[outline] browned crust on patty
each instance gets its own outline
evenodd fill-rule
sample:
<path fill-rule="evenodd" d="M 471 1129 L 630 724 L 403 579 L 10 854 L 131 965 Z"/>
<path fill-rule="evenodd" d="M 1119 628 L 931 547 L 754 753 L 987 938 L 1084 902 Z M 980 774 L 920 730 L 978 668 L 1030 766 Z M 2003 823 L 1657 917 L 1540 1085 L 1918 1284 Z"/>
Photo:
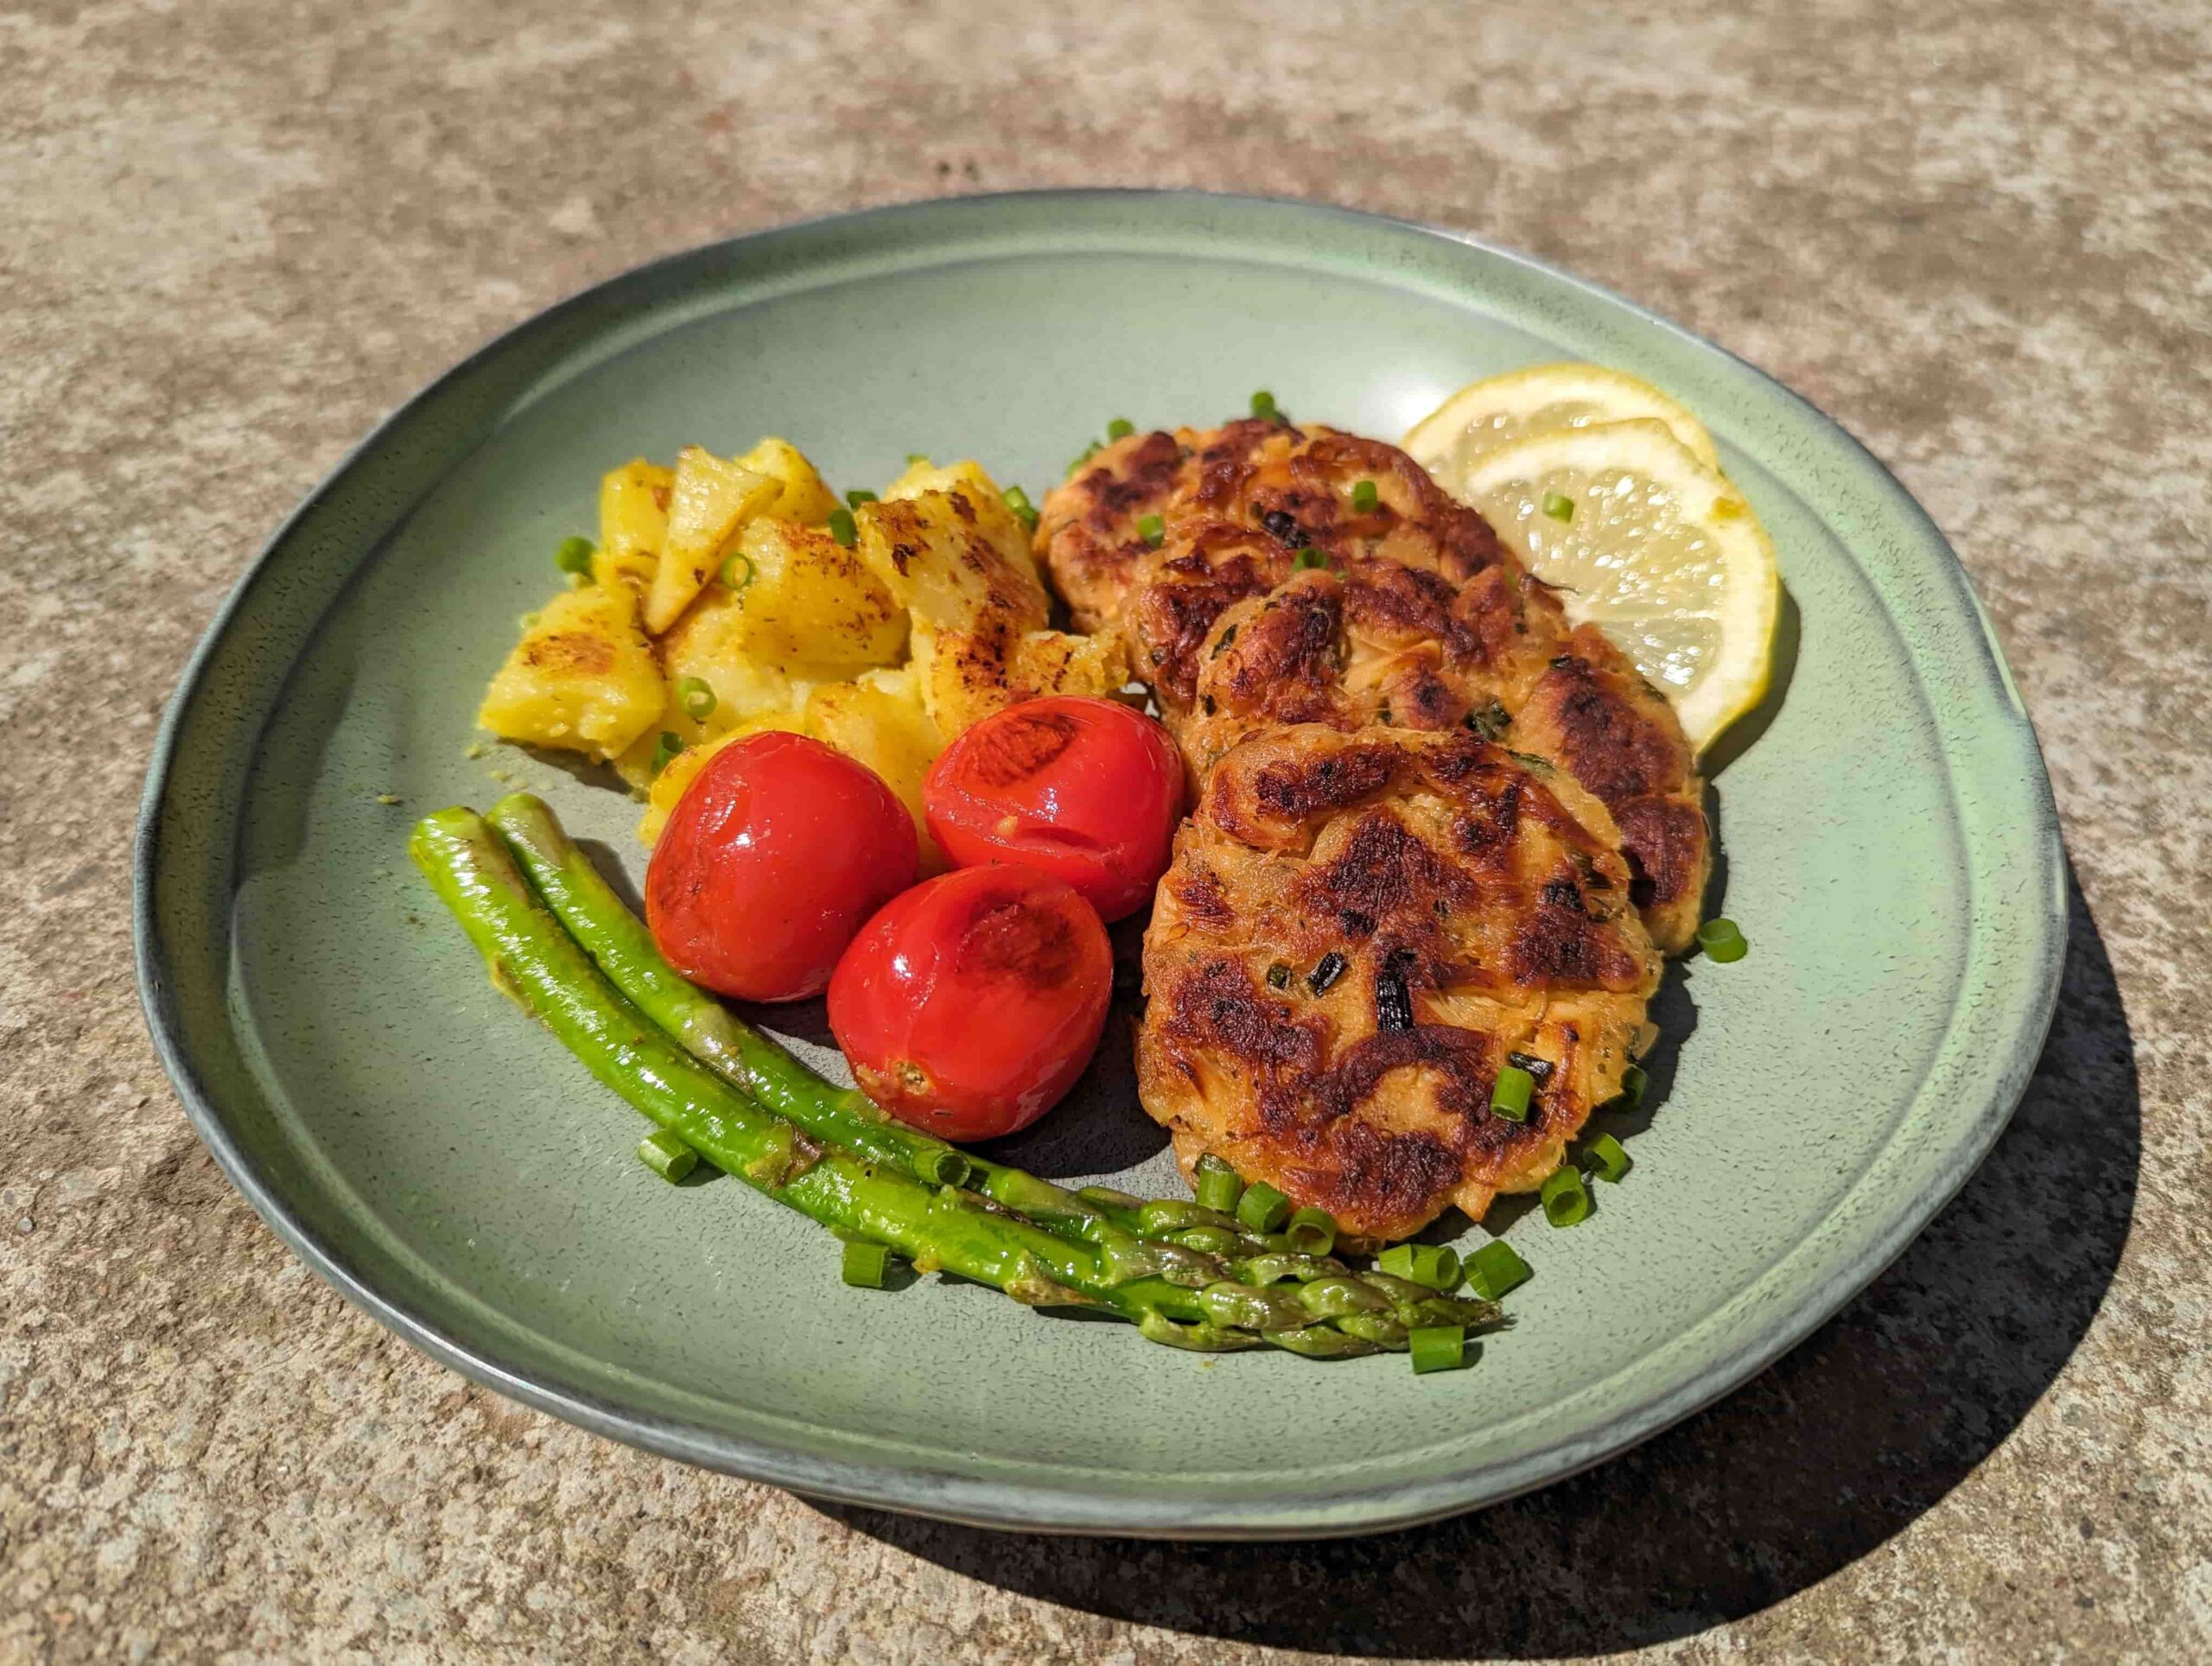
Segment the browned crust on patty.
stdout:
<path fill-rule="evenodd" d="M 1529 574 L 1478 513 L 1452 499 L 1398 448 L 1315 426 L 1255 419 L 1118 441 L 1046 499 L 1036 547 L 1085 627 L 1119 629 L 1204 793 L 1159 893 L 1144 956 L 1149 1002 L 1137 1044 L 1141 1095 L 1188 1166 L 1205 1151 L 1334 1214 L 1355 1240 L 1405 1237 L 1453 1203 L 1478 1217 L 1496 1193 L 1540 1186 L 1593 1106 L 1618 1091 L 1657 979 L 1658 953 L 1691 940 L 1709 862 L 1701 780 L 1671 709 L 1595 628 L 1569 629 L 1559 594 Z M 1510 1054 L 1545 1067 L 1525 1124 L 1493 1114 L 1489 1097 Z M 1374 482 L 1374 504 L 1354 506 L 1360 481 Z"/>
<path fill-rule="evenodd" d="M 1147 1010 L 1139 1039 L 1140 1091 L 1189 1155 L 1210 1149 L 1297 1198 L 1330 1209 L 1355 1237 L 1401 1237 L 1455 1201 L 1478 1216 L 1494 1192 L 1539 1185 L 1592 1105 L 1617 1091 L 1659 963 L 1628 900 L 1630 875 L 1601 805 L 1470 735 L 1341 731 L 1308 724 L 1252 735 L 1222 759 L 1179 842 L 1146 941 Z M 1552 1065 L 1528 1123 L 1510 1123 L 1489 1110 L 1497 1071 L 1516 1049 Z"/>

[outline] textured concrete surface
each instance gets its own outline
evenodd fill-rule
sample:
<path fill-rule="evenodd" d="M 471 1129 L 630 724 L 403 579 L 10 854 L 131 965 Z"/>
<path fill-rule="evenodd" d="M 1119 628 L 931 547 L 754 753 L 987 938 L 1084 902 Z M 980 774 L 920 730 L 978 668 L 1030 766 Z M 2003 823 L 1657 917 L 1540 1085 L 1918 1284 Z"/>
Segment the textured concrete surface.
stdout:
<path fill-rule="evenodd" d="M 207 0 L 0 11 L 0 1657 L 1238 1662 L 1312 1656 L 2173 1661 L 2212 1656 L 2212 1371 L 2204 1346 L 2208 1129 L 2212 662 L 2212 63 L 2202 0 L 1619 7 L 1515 0 L 1474 7 L 1133 4 L 1041 12 L 826 1 L 806 8 L 264 5 Z M 1828 407 L 1894 466 L 1958 543 L 1994 618 L 2048 748 L 2078 881 L 2058 1027 L 2024 1110 L 1967 1192 L 1869 1293 L 1754 1386 L 1605 1470 L 1423 1533 L 1317 1548 L 1213 1548 L 1027 1541 L 834 1510 L 630 1453 L 486 1396 L 408 1351 L 307 1276 L 223 1183 L 190 1135 L 141 1031 L 127 954 L 128 825 L 160 706 L 194 639 L 265 532 L 376 416 L 493 330 L 637 259 L 781 219 L 936 193 L 1073 182 L 1184 184 L 1324 198 L 1482 230 L 1614 285 L 1741 353 Z"/>

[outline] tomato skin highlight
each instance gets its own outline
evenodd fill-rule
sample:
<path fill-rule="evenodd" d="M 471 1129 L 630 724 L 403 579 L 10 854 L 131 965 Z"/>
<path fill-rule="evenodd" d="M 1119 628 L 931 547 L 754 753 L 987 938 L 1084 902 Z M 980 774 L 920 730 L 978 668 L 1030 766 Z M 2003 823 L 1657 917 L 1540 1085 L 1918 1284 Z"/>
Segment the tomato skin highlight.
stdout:
<path fill-rule="evenodd" d="M 902 893 L 870 920 L 846 951 L 830 985 L 828 1013 L 832 1030 L 862 1089 L 899 1120 L 950 1141 L 983 1140 L 1026 1128 L 1067 1093 L 1096 1048 L 1107 1015 L 1113 979 L 1110 945 L 1096 911 L 1068 884 L 1029 868 L 995 866 L 956 869 Z"/>
<path fill-rule="evenodd" d="M 710 759 L 673 809 L 650 861 L 645 890 L 648 925 L 662 953 L 690 980 L 728 996 L 755 1002 L 803 1000 L 826 989 L 840 955 L 874 912 L 917 878 L 919 846 L 911 817 L 883 780 L 855 760 L 807 736 L 771 730 L 734 742 Z"/>
<path fill-rule="evenodd" d="M 1122 918 L 1146 906 L 1169 861 L 1185 794 L 1185 766 L 1162 726 L 1119 701 L 1052 696 L 1012 705 L 963 732 L 938 756 L 924 783 L 924 810 L 932 836 L 956 865 L 1018 862 L 1055 875 L 1075 887 L 1107 922 Z"/>

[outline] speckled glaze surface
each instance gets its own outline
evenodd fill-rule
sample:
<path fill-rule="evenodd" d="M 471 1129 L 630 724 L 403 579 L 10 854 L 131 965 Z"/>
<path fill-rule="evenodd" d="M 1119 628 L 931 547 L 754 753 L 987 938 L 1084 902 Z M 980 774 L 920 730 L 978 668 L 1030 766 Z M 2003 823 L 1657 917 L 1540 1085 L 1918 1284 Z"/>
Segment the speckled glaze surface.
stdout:
<path fill-rule="evenodd" d="M 1507 1496 L 1604 1459 L 1737 1385 L 1876 1275 L 1961 1182 L 2003 1125 L 2039 1050 L 2056 985 L 2066 914 L 2054 812 L 2031 732 L 1955 560 L 1904 491 L 1840 429 L 1751 369 L 1601 292 L 1504 252 L 1395 223 L 1311 207 L 1169 194 L 1039 194 L 884 210 L 743 238 L 664 261 L 575 298 L 482 350 L 381 428 L 297 513 L 238 591 L 188 674 L 149 781 L 140 852 L 141 968 L 151 1021 L 202 1135 L 241 1191 L 320 1273 L 411 1340 L 489 1385 L 626 1441 L 829 1497 L 1001 1525 L 1179 1536 L 1306 1536 L 1407 1524 Z M 1271 1355 L 1208 1362 L 1159 1351 L 1111 1327 L 1039 1319 L 979 1291 L 934 1286 L 895 1300 L 839 1287 L 823 1234 L 733 1185 L 670 1191 L 631 1157 L 635 1118 L 499 998 L 404 859 L 413 816 L 526 778 L 637 872 L 627 798 L 512 752 L 470 760 L 474 698 L 521 614 L 546 593 L 551 545 L 590 525 L 598 474 L 629 456 L 785 433 L 843 485 L 888 479 L 907 450 L 980 456 L 1001 478 L 1042 486 L 1109 414 L 1204 422 L 1265 380 L 1290 410 L 1389 436 L 1471 376 L 1554 358 L 1588 358 L 1646 375 L 1699 410 L 1776 540 L 1796 612 L 1794 664 L 1719 781 L 1726 906 L 1756 945 L 1745 963 L 1677 968 L 1662 1000 L 1657 1111 L 1629 1141 L 1637 1173 L 1572 1233 L 1510 1208 L 1494 1219 L 1539 1269 L 1472 1372 L 1418 1380 L 1393 1360 L 1325 1369 Z M 1173 1166 L 1134 1102 L 1119 1029 L 1077 1097 L 1021 1141 L 1032 1166 L 1170 1193 Z"/>

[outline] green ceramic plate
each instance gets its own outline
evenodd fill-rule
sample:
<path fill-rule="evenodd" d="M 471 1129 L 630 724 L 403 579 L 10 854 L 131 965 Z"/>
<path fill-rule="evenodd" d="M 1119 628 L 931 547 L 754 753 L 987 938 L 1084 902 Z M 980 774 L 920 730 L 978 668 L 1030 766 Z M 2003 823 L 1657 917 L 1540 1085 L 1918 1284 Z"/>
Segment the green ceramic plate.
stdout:
<path fill-rule="evenodd" d="M 1072 193 L 957 200 L 862 213 L 740 238 L 658 263 L 558 305 L 478 353 L 379 428 L 279 532 L 209 632 L 168 715 L 145 796 L 136 876 L 139 968 L 151 1028 L 201 1135 L 252 1205 L 324 1278 L 421 1348 L 489 1387 L 625 1441 L 813 1494 L 985 1523 L 1166 1536 L 1308 1536 L 1402 1525 L 1494 1500 L 1597 1462 L 1729 1390 L 1778 1356 L 1877 1274 L 1961 1184 L 2001 1129 L 2037 1056 L 2056 989 L 2064 913 L 2054 806 L 2030 726 L 1961 569 L 1930 521 L 1874 461 L 1815 409 L 1742 363 L 1604 291 L 1481 243 L 1318 207 L 1182 194 Z M 639 1121 L 501 998 L 409 867 L 403 843 L 416 814 L 526 779 L 637 874 L 632 804 L 515 752 L 468 758 L 476 696 L 524 613 L 548 595 L 558 539 L 593 530 L 597 476 L 629 457 L 787 435 L 842 484 L 880 484 L 909 451 L 970 455 L 1037 494 L 1109 416 L 1205 423 L 1269 385 L 1289 410 L 1387 437 L 1475 375 L 1567 357 L 1628 368 L 1696 409 L 1775 538 L 1802 633 L 1787 691 L 1718 785 L 1728 909 L 1754 945 L 1746 961 L 1675 974 L 1663 1108 L 1630 1142 L 1637 1171 L 1573 1231 L 1522 1212 L 1506 1230 L 1538 1270 L 1473 1370 L 1417 1379 L 1395 1358 L 1323 1366 L 1275 1354 L 1207 1360 L 1147 1345 L 1118 1326 L 1034 1317 L 988 1291 L 933 1282 L 894 1296 L 843 1288 L 829 1237 L 731 1182 L 671 1190 L 632 1158 Z M 1030 1165 L 1173 1194 L 1173 1173 L 1116 1057 L 1024 1142 Z"/>

